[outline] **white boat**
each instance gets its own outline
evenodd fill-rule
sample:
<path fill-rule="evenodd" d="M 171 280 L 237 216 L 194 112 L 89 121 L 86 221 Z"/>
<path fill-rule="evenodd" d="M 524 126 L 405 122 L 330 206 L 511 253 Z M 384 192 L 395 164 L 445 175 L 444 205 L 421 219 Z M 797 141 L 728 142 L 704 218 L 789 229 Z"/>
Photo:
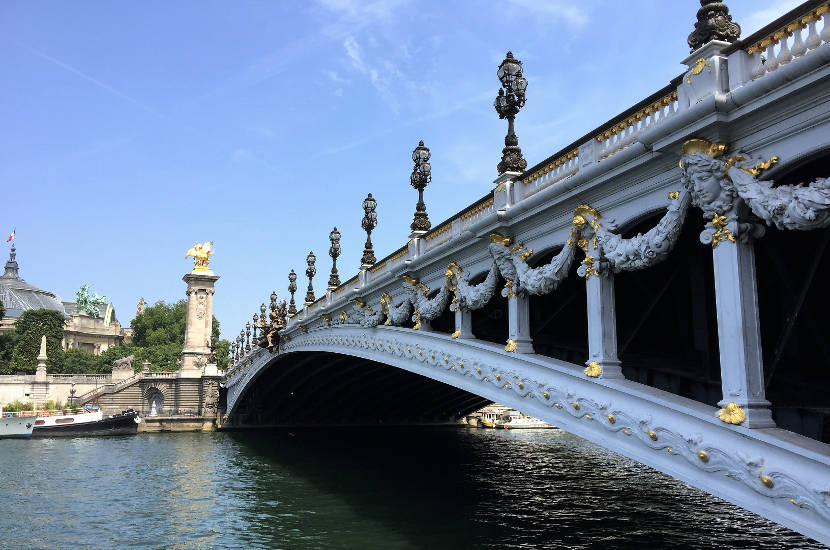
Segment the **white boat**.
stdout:
<path fill-rule="evenodd" d="M 35 421 L 35 417 L 29 413 L 29 416 L 22 416 L 21 413 L 9 412 L 4 412 L 0 408 L 0 439 L 5 438 L 27 438 L 31 437 L 33 430 Z"/>
<path fill-rule="evenodd" d="M 544 429 L 557 428 L 537 418 L 529 416 L 517 411 L 510 410 L 510 414 L 501 422 L 495 424 L 495 427 L 501 429 Z"/>

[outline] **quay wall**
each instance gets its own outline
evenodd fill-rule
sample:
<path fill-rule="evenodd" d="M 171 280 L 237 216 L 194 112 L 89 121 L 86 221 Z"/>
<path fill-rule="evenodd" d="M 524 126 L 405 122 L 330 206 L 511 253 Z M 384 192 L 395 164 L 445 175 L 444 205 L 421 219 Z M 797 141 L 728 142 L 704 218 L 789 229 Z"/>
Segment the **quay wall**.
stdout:
<path fill-rule="evenodd" d="M 44 378 L 38 379 L 38 375 L 0 375 L 0 404 L 7 404 L 17 400 L 24 403 L 32 402 L 43 403 L 50 400 L 64 404 L 68 402 L 74 383 L 75 395 L 79 396 L 108 384 L 113 383 L 111 374 L 91 375 L 77 374 L 79 375 L 48 375 Z"/>

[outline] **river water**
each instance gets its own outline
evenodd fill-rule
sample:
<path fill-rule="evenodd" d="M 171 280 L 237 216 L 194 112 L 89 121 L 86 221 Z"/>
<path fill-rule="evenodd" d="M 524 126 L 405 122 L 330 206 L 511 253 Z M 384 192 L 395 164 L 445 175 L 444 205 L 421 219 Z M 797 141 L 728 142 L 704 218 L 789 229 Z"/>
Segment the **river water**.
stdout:
<path fill-rule="evenodd" d="M 152 434 L 107 438 L 0 440 L 0 548 L 255 548 L 322 549 L 629 548 L 672 549 L 733 548 L 806 549 L 824 546 L 558 429 L 514 431 L 455 428 L 388 428 L 257 432 Z"/>

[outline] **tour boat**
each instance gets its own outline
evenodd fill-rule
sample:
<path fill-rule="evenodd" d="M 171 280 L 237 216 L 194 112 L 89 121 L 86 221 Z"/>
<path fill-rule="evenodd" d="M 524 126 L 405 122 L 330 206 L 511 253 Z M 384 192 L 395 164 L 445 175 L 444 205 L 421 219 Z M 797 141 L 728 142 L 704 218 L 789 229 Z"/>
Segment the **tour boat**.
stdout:
<path fill-rule="evenodd" d="M 90 410 L 75 414 L 62 414 L 62 411 L 39 411 L 32 434 L 35 437 L 82 436 L 119 435 L 135 434 L 141 420 L 135 411 L 130 408 L 121 413 L 104 417 L 100 410 Z"/>
<path fill-rule="evenodd" d="M 520 412 L 511 410 L 509 415 L 504 418 L 502 422 L 496 423 L 494 427 L 500 429 L 546 429 L 555 428 L 555 427 L 537 418 L 526 415 Z"/>
<path fill-rule="evenodd" d="M 27 438 L 32 435 L 35 421 L 34 416 L 21 416 L 20 413 L 10 412 L 4 412 L 0 408 L 0 439 L 5 438 Z"/>

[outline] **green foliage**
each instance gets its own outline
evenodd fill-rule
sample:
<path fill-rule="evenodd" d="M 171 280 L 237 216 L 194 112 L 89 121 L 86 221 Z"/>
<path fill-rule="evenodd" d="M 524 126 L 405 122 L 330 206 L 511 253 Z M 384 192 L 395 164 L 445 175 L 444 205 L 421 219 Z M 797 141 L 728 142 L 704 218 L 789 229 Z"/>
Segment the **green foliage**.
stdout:
<path fill-rule="evenodd" d="M 163 301 L 158 301 L 152 306 L 146 307 L 143 315 L 138 315 L 132 320 L 131 325 L 133 332 L 133 344 L 138 347 L 159 346 L 171 343 L 182 345 L 184 340 L 187 305 L 185 299 L 169 305 Z"/>
<path fill-rule="evenodd" d="M 110 364 L 105 363 L 103 356 L 96 356 L 92 353 L 82 348 L 70 348 L 64 352 L 64 364 L 61 373 L 68 374 L 106 374 L 110 372 L 112 368 Z"/>
<path fill-rule="evenodd" d="M 18 400 L 16 400 L 3 406 L 4 411 L 12 412 L 29 411 L 33 410 L 33 405 L 31 402 L 27 403 L 22 403 Z"/>
<path fill-rule="evenodd" d="M 151 362 L 150 371 L 174 371 L 179 368 L 177 363 L 182 351 L 182 344 L 168 343 L 167 344 L 145 347 L 141 347 L 131 344 L 110 348 L 102 353 L 101 357 L 109 372 L 114 361 L 130 355 L 134 356 L 133 368 L 136 372 L 143 369 L 142 364 L 145 360 Z"/>
<path fill-rule="evenodd" d="M 2 320 L 4 318 L 5 314 L 5 308 L 2 302 L 0 300 L 0 320 Z"/>
<path fill-rule="evenodd" d="M 231 343 L 225 339 L 219 339 L 215 349 L 217 368 L 221 370 L 226 370 L 229 362 L 229 354 Z M 214 318 L 215 324 L 215 331 L 218 330 L 218 322 Z"/>
<path fill-rule="evenodd" d="M 0 375 L 14 374 L 11 364 L 11 360 L 13 351 L 18 339 L 18 338 L 15 332 L 0 334 Z"/>
<path fill-rule="evenodd" d="M 36 371 L 37 358 L 40 349 L 41 337 L 45 334 L 47 338 L 47 370 L 54 372 L 62 372 L 64 357 L 62 345 L 65 323 L 63 315 L 53 310 L 39 309 L 25 311 L 17 321 L 15 326 L 16 334 L 18 339 L 12 353 L 11 366 L 14 371 L 32 374 Z"/>

